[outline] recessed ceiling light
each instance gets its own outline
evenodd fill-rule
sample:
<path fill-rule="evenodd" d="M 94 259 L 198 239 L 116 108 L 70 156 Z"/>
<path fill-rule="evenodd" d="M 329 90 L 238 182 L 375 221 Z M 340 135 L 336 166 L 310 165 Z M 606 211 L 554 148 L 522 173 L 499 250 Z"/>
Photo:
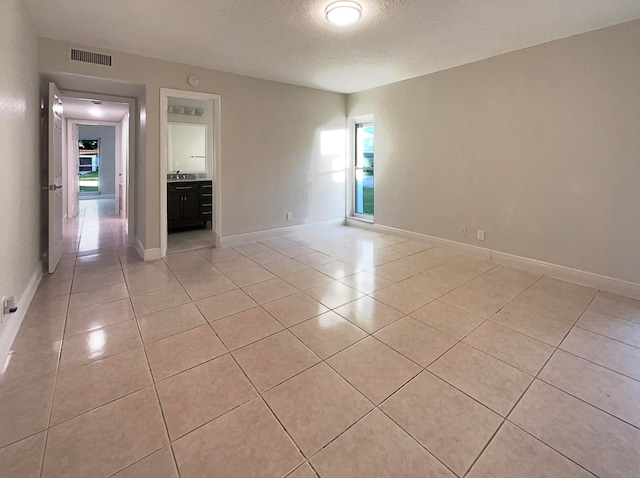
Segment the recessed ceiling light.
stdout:
<path fill-rule="evenodd" d="M 343 25 L 347 25 L 356 22 L 361 18 L 362 10 L 361 5 L 353 1 L 338 1 L 327 6 L 325 11 L 327 20 L 331 23 L 342 26 Z"/>
<path fill-rule="evenodd" d="M 103 117 L 105 114 L 104 110 L 98 107 L 92 107 L 87 109 L 88 113 L 92 116 L 97 117 Z"/>

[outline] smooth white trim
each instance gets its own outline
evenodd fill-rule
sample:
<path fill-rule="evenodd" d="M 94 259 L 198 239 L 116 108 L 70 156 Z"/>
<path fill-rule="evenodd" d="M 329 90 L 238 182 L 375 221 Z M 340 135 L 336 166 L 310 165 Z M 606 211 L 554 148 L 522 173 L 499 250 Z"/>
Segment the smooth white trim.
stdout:
<path fill-rule="evenodd" d="M 28 309 L 40 283 L 43 276 L 43 263 L 39 262 L 30 279 L 25 289 L 18 300 L 18 309 L 16 313 L 10 314 L 4 316 L 2 326 L 0 326 L 0 370 L 1 370 L 10 351 L 13 343 Z"/>
<path fill-rule="evenodd" d="M 350 117 L 347 120 L 347 151 L 345 168 L 346 172 L 347 187 L 346 194 L 346 217 L 351 218 L 359 219 L 370 223 L 374 223 L 374 215 L 367 215 L 355 213 L 355 145 L 355 139 L 356 125 L 364 123 L 374 123 L 374 114 L 363 115 Z M 374 189 L 374 213 L 375 211 L 375 187 Z"/>
<path fill-rule="evenodd" d="M 390 234 L 428 244 L 447 248 L 463 255 L 540 274 L 568 281 L 624 296 L 640 299 L 640 284 L 551 263 L 467 244 L 377 224 L 371 224 L 348 217 L 345 225 Z"/>
<path fill-rule="evenodd" d="M 145 249 L 140 239 L 136 237 L 135 240 L 135 248 L 141 258 L 146 262 L 161 259 L 161 252 L 160 248 Z"/>
<path fill-rule="evenodd" d="M 640 299 L 640 284 L 627 281 L 585 271 L 564 266 L 550 263 L 497 251 L 492 251 L 491 256 L 491 261 L 495 263 L 506 265 L 536 273 L 542 274 L 610 292 L 617 294 Z"/>
<path fill-rule="evenodd" d="M 217 94 L 206 93 L 166 88 L 160 88 L 160 250 L 160 258 L 165 257 L 167 252 L 168 235 L 167 222 L 167 171 L 168 149 L 166 138 L 168 133 L 168 96 L 183 98 L 206 100 L 211 100 L 213 104 L 213 174 L 212 183 L 214 191 L 214 209 L 212 229 L 212 238 L 214 247 L 220 247 L 221 221 L 221 200 L 222 196 L 221 183 L 221 96 Z"/>
<path fill-rule="evenodd" d="M 221 246 L 231 246 L 268 239 L 285 235 L 309 232 L 321 228 L 344 225 L 345 221 L 342 217 L 341 219 L 337 219 L 291 226 L 255 232 L 236 235 L 223 237 L 221 239 Z"/>

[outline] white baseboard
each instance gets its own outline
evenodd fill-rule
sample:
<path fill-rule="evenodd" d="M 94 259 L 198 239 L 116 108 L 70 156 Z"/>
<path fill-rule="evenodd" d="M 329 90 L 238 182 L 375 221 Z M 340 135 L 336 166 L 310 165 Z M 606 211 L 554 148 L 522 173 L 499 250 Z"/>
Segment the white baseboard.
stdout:
<path fill-rule="evenodd" d="M 30 279 L 24 291 L 19 296 L 17 312 L 5 316 L 2 325 L 0 325 L 0 368 L 3 366 L 16 336 L 30 304 L 36 292 L 43 275 L 43 264 L 39 262 Z"/>
<path fill-rule="evenodd" d="M 268 230 L 229 236 L 221 237 L 220 242 L 220 246 L 231 246 L 268 239 L 285 235 L 308 232 L 321 228 L 344 225 L 345 222 L 343 218 L 331 220 L 304 224 L 279 228 Z"/>
<path fill-rule="evenodd" d="M 145 262 L 150 261 L 157 260 L 161 258 L 161 248 L 145 249 L 140 240 L 136 236 L 135 241 L 135 248 L 139 255 Z"/>
<path fill-rule="evenodd" d="M 361 221 L 356 219 L 346 218 L 346 225 L 382 233 L 389 234 L 415 241 L 445 248 L 457 253 L 480 260 L 491 260 L 491 250 L 477 246 L 470 245 L 436 237 L 382 225 Z"/>
<path fill-rule="evenodd" d="M 502 252 L 467 244 L 386 226 L 364 222 L 347 218 L 346 225 L 397 236 L 436 246 L 443 247 L 463 255 L 532 272 L 541 274 L 617 294 L 640 299 L 640 284 L 581 270 Z"/>

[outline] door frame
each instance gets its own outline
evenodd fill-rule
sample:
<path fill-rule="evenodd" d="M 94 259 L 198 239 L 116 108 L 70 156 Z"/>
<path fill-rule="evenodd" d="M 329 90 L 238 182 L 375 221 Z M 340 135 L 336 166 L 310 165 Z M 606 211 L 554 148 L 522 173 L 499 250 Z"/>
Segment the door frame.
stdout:
<path fill-rule="evenodd" d="M 127 153 L 124 159 L 126 172 L 125 185 L 126 206 L 125 225 L 127 232 L 128 239 L 127 240 L 129 245 L 135 245 L 136 241 L 135 228 L 136 223 L 135 210 L 135 171 L 136 137 L 136 126 L 137 120 L 136 99 L 131 97 L 126 97 L 97 93 L 83 92 L 71 90 L 61 90 L 63 99 L 68 98 L 95 100 L 100 100 L 106 102 L 123 103 L 128 105 L 129 114 L 128 127 L 128 136 Z M 67 121 L 75 121 L 81 124 L 93 124 L 98 125 L 102 124 L 111 125 L 116 125 L 116 143 L 118 143 L 118 125 L 123 122 L 103 122 L 90 119 L 82 120 L 70 119 Z M 69 187 L 69 170 L 63 179 L 65 182 L 65 187 Z M 117 187 L 117 176 L 116 178 L 116 189 Z"/>
<path fill-rule="evenodd" d="M 160 194 L 160 223 L 161 257 L 165 257 L 167 253 L 168 233 L 167 222 L 167 196 L 168 132 L 168 97 L 175 97 L 199 100 L 211 100 L 213 104 L 213 140 L 212 159 L 213 163 L 212 174 L 212 181 L 214 192 L 214 211 L 212 221 L 212 238 L 214 247 L 220 247 L 221 239 L 221 95 L 215 94 L 166 88 L 160 88 Z"/>
<path fill-rule="evenodd" d="M 357 125 L 365 123 L 375 123 L 373 114 L 349 117 L 347 123 L 347 148 L 348 146 L 346 167 L 347 177 L 346 210 L 346 217 L 359 220 L 365 222 L 374 223 L 374 219 L 375 215 L 360 214 L 355 212 L 355 166 L 356 144 L 355 137 Z M 374 209 L 375 207 L 375 198 L 374 200 Z M 374 197 L 375 195 L 375 187 L 374 189 Z"/>

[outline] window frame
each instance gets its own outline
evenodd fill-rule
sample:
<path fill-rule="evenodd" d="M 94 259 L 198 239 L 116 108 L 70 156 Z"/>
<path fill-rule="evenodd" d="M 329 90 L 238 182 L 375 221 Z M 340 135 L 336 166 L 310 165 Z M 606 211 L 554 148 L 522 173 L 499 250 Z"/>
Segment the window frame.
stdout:
<path fill-rule="evenodd" d="M 347 157 L 348 164 L 346 168 L 347 172 L 347 208 L 346 213 L 347 217 L 371 223 L 374 223 L 375 207 L 375 162 L 373 167 L 366 167 L 356 168 L 356 133 L 358 125 L 370 123 L 375 127 L 374 114 L 355 116 L 348 118 L 348 143 L 349 149 Z M 356 203 L 356 187 L 355 182 L 357 169 L 365 169 L 374 171 L 374 214 L 357 213 L 355 209 Z M 374 140 L 374 158 L 375 156 L 375 138 Z"/>

